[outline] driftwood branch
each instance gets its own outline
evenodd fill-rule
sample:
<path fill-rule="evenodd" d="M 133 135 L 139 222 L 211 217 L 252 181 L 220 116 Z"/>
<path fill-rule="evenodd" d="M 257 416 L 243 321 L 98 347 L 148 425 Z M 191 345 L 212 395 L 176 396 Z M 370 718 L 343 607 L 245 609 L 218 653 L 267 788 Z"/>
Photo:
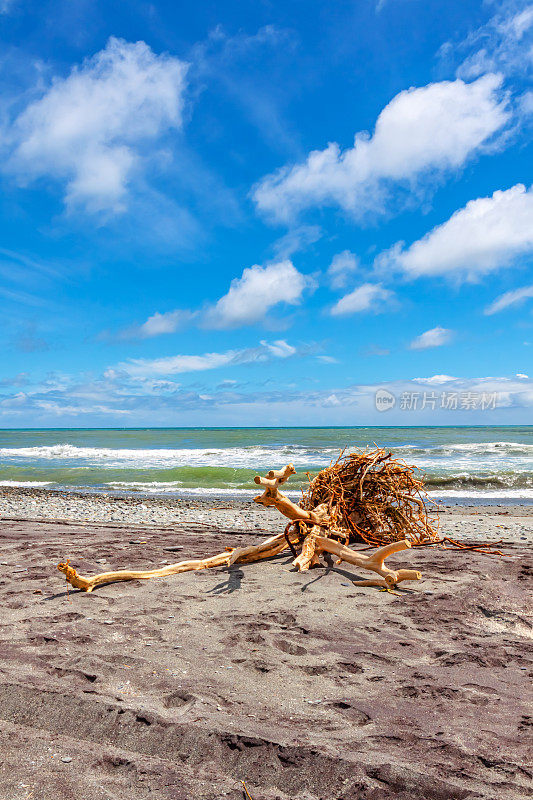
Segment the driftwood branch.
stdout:
<path fill-rule="evenodd" d="M 331 503 L 321 502 L 311 508 L 305 508 L 293 502 L 278 489 L 296 471 L 291 463 L 282 469 L 270 471 L 265 477 L 256 476 L 254 482 L 264 488 L 264 493 L 254 498 L 256 503 L 275 508 L 291 521 L 284 532 L 270 537 L 258 545 L 236 548 L 228 548 L 223 552 L 204 559 L 186 560 L 154 570 L 123 570 L 102 573 L 89 577 L 78 574 L 68 561 L 58 564 L 58 568 L 73 587 L 90 593 L 97 586 L 111 582 L 148 579 L 168 576 L 190 571 L 250 563 L 278 555 L 290 547 L 294 554 L 296 547 L 300 546 L 300 553 L 296 555 L 293 564 L 300 571 L 305 571 L 320 563 L 320 556 L 324 553 L 336 554 L 339 564 L 343 561 L 377 574 L 377 578 L 364 581 L 353 581 L 355 585 L 389 588 L 404 580 L 419 580 L 422 574 L 416 570 L 404 569 L 392 570 L 385 566 L 386 557 L 411 548 L 411 542 L 406 539 L 389 543 L 369 555 L 357 552 L 338 540 L 350 541 L 350 531 L 339 524 L 339 515 L 337 507 Z M 358 494 L 361 495 L 363 482 L 371 466 L 380 459 L 374 458 L 371 465 L 367 465 L 358 485 Z"/>
<path fill-rule="evenodd" d="M 292 464 L 289 464 L 282 469 L 269 471 L 266 477 L 256 476 L 253 481 L 258 485 L 266 487 L 264 493 L 254 498 L 254 502 L 268 507 L 272 506 L 277 508 L 282 514 L 292 520 L 300 520 L 307 521 L 317 524 L 324 523 L 327 518 L 327 510 L 325 506 L 320 506 L 312 510 L 306 510 L 294 503 L 285 495 L 279 491 L 279 486 L 287 481 L 290 476 L 297 472 Z"/>
<path fill-rule="evenodd" d="M 89 577 L 79 575 L 75 569 L 71 567 L 68 560 L 64 563 L 58 564 L 58 570 L 65 574 L 67 581 L 74 587 L 90 593 L 96 586 L 117 581 L 142 580 L 161 577 L 165 577 L 189 571 L 228 566 L 234 563 L 249 563 L 277 555 L 289 546 L 284 533 L 278 535 L 271 537 L 258 545 L 245 548 L 229 548 L 223 552 L 204 559 L 188 560 L 179 562 L 157 569 L 144 571 L 136 570 L 124 570 L 102 573 Z"/>

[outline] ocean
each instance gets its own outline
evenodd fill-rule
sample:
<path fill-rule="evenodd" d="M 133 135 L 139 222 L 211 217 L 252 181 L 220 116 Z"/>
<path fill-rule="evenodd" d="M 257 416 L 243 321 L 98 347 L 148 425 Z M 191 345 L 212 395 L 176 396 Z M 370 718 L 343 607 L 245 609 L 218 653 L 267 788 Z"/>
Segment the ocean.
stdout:
<path fill-rule="evenodd" d="M 341 449 L 364 449 L 375 444 L 392 450 L 395 456 L 419 467 L 431 495 L 437 499 L 461 502 L 533 502 L 533 426 L 466 427 L 232 428 L 188 428 L 0 430 L 0 486 L 40 487 L 54 489 L 80 489 L 94 492 L 230 496 L 252 496 L 257 493 L 253 476 L 292 462 L 298 472 L 287 486 L 288 493 L 296 492 L 307 484 L 307 472 L 312 474 L 336 459 Z"/>

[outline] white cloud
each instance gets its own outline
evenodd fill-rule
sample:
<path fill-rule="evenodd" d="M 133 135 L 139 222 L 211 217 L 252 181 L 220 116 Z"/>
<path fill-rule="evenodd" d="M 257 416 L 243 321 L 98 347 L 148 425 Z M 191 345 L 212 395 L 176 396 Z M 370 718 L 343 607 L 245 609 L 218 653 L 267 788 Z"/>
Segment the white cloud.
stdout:
<path fill-rule="evenodd" d="M 347 283 L 349 276 L 359 268 L 359 261 L 356 255 L 348 250 L 344 250 L 334 256 L 327 272 L 332 288 L 336 289 L 343 288 Z"/>
<path fill-rule="evenodd" d="M 501 33 L 507 37 L 511 36 L 514 40 L 522 40 L 525 33 L 529 31 L 533 26 L 533 4 L 528 4 L 524 9 L 505 20 L 500 25 Z"/>
<path fill-rule="evenodd" d="M 454 381 L 458 381 L 459 378 L 443 374 L 442 374 L 424 378 L 413 378 L 413 382 L 424 384 L 433 385 L 440 385 L 449 383 Z"/>
<path fill-rule="evenodd" d="M 376 410 L 375 396 L 377 389 L 385 389 L 396 395 L 396 406 L 386 414 L 387 424 L 400 425 L 428 424 L 463 424 L 481 420 L 480 413 L 488 424 L 525 424 L 530 420 L 533 403 L 533 383 L 523 374 L 507 377 L 465 377 L 437 376 L 413 379 L 398 379 L 387 383 L 325 386 L 313 390 L 311 386 L 263 385 L 258 389 L 255 383 L 214 386 L 198 382 L 198 375 L 192 375 L 194 383 L 180 386 L 172 381 L 150 376 L 132 376 L 125 372 L 114 370 L 104 379 L 88 379 L 86 375 L 62 376 L 62 384 L 56 381 L 32 382 L 26 391 L 6 387 L 0 394 L 0 417 L 4 426 L 19 427 L 38 421 L 41 426 L 51 423 L 64 425 L 71 416 L 84 414 L 85 424 L 101 427 L 125 418 L 133 426 L 205 425 L 206 406 L 213 425 L 279 425 L 281 419 L 286 424 L 324 425 L 325 418 L 330 425 L 353 425 L 354 413 L 363 424 L 382 424 L 386 416 Z M 445 392 L 455 396 L 456 405 L 440 405 Z M 401 405 L 404 393 L 413 394 L 413 405 Z M 437 397 L 436 403 L 425 402 L 424 392 L 427 388 L 428 398 Z"/>
<path fill-rule="evenodd" d="M 37 400 L 35 404 L 38 409 L 48 414 L 54 414 L 59 417 L 67 415 L 89 415 L 93 414 L 116 415 L 130 415 L 132 412 L 126 409 L 121 409 L 115 406 L 104 405 L 96 404 L 88 406 L 74 405 L 66 405 L 62 403 L 53 401 L 47 401 Z"/>
<path fill-rule="evenodd" d="M 190 312 L 183 312 L 180 310 L 176 310 L 163 313 L 156 312 L 145 321 L 139 328 L 139 333 L 142 337 L 146 338 L 174 332 L 186 321 L 190 318 Z"/>
<path fill-rule="evenodd" d="M 533 298 L 533 285 L 531 285 L 506 292 L 497 298 L 486 308 L 484 313 L 488 316 L 501 311 L 509 307 L 520 303 L 529 298 Z"/>
<path fill-rule="evenodd" d="M 336 407 L 342 405 L 342 400 L 340 400 L 334 392 L 324 399 L 321 404 L 325 407 Z"/>
<path fill-rule="evenodd" d="M 134 328 L 127 329 L 124 333 L 124 338 L 147 338 L 172 333 L 188 324 L 195 315 L 192 311 L 177 309 L 164 313 L 156 312 L 152 315 L 142 324 Z"/>
<path fill-rule="evenodd" d="M 118 364 L 113 372 L 120 371 L 134 378 L 143 378 L 158 375 L 169 375 L 215 369 L 227 366 L 268 361 L 275 358 L 287 358 L 297 354 L 297 349 L 283 340 L 278 340 L 271 342 L 261 341 L 259 347 L 237 350 L 231 350 L 221 353 L 209 353 L 201 355 L 179 355 L 155 359 L 132 359 Z"/>
<path fill-rule="evenodd" d="M 373 136 L 363 133 L 356 134 L 353 148 L 342 151 L 338 144 L 330 143 L 326 149 L 311 152 L 304 163 L 284 168 L 266 177 L 254 187 L 253 197 L 260 211 L 277 220 L 289 220 L 305 208 L 328 205 L 338 206 L 360 218 L 368 212 L 384 212 L 389 204 L 391 187 L 394 182 L 406 184 L 410 189 L 417 179 L 434 176 L 435 172 L 459 168 L 492 136 L 504 126 L 510 117 L 501 90 L 501 78 L 497 75 L 486 75 L 471 84 L 461 81 L 433 83 L 421 88 L 411 88 L 396 95 L 379 115 Z"/>
<path fill-rule="evenodd" d="M 225 353 L 209 353 L 202 355 L 179 355 L 155 359 L 131 359 L 126 362 L 122 362 L 117 365 L 117 369 L 121 370 L 134 377 L 143 377 L 153 375 L 169 375 L 214 369 L 228 365 L 232 362 L 237 351 L 229 351 Z"/>
<path fill-rule="evenodd" d="M 277 340 L 271 343 L 262 340 L 260 344 L 262 349 L 257 348 L 253 350 L 244 351 L 244 358 L 246 361 L 250 360 L 254 361 L 259 360 L 267 360 L 271 357 L 280 358 L 286 358 L 297 354 L 297 350 L 294 346 L 290 345 L 284 340 Z M 240 357 L 242 360 L 243 356 Z"/>
<path fill-rule="evenodd" d="M 115 333 L 105 330 L 100 333 L 98 338 L 105 341 L 118 341 L 136 339 L 144 339 L 166 334 L 171 334 L 184 327 L 197 317 L 198 312 L 185 309 L 176 309 L 165 313 L 156 312 L 149 317 L 144 323 L 131 325 Z"/>
<path fill-rule="evenodd" d="M 240 278 L 236 278 L 231 282 L 229 291 L 214 304 L 201 310 L 176 309 L 165 313 L 156 312 L 140 325 L 133 325 L 113 335 L 105 331 L 99 336 L 105 340 L 147 338 L 172 333 L 193 321 L 207 328 L 224 329 L 235 328 L 262 322 L 270 309 L 281 303 L 296 305 L 301 301 L 302 294 L 305 289 L 314 287 L 314 280 L 309 276 L 302 275 L 295 267 L 289 259 L 263 266 L 255 265 L 244 270 Z"/>
<path fill-rule="evenodd" d="M 522 94 L 520 101 L 520 109 L 523 115 L 526 116 L 533 114 L 533 91 L 529 90 Z"/>
<path fill-rule="evenodd" d="M 66 181 L 66 201 L 69 206 L 81 206 L 92 212 L 124 209 L 129 179 L 141 162 L 143 143 L 151 143 L 170 128 L 180 126 L 182 122 L 183 95 L 187 65 L 176 58 L 166 55 L 156 55 L 144 42 L 130 43 L 112 36 L 104 49 L 74 68 L 66 78 L 56 78 L 40 99 L 29 104 L 13 123 L 6 136 L 14 148 L 8 167 L 24 181 L 42 178 Z"/>
<path fill-rule="evenodd" d="M 377 260 L 383 267 L 395 263 L 410 277 L 446 275 L 468 280 L 475 280 L 478 276 L 513 264 L 518 257 L 533 252 L 533 191 L 519 184 L 505 191 L 495 191 L 492 196 L 472 200 L 463 208 L 455 212 L 449 220 L 433 229 L 405 250 L 401 242 Z"/>
<path fill-rule="evenodd" d="M 387 289 L 383 288 L 381 284 L 375 284 L 365 283 L 360 286 L 350 293 L 341 298 L 330 310 L 330 314 L 334 316 L 346 315 L 366 311 L 373 311 L 376 313 L 382 313 L 388 310 L 390 303 L 393 298 L 393 293 Z"/>
<path fill-rule="evenodd" d="M 526 74 L 528 64 L 533 64 L 533 49 L 529 34 L 533 25 L 533 4 L 520 0 L 511 0 L 505 3 L 500 0 L 498 4 L 498 12 L 488 22 L 472 32 L 462 41 L 458 43 L 446 42 L 440 49 L 439 54 L 446 60 L 459 56 L 464 58 L 465 53 L 469 53 L 459 66 L 456 72 L 457 76 L 464 79 L 471 79 L 488 72 L 498 71 L 509 75 L 513 73 Z"/>
<path fill-rule="evenodd" d="M 442 346 L 447 344 L 451 341 L 453 334 L 452 330 L 443 328 L 438 326 L 423 333 L 414 339 L 410 345 L 410 349 L 419 350 Z M 456 380 L 448 376 L 434 376 L 431 382 L 436 382 L 435 378 L 452 380 Z M 438 381 L 442 384 L 443 380 Z"/>
<path fill-rule="evenodd" d="M 254 324 L 263 320 L 270 309 L 280 303 L 295 305 L 299 304 L 305 288 L 312 285 L 310 278 L 301 274 L 289 259 L 265 266 L 256 265 L 244 269 L 241 277 L 233 280 L 227 293 L 213 306 L 207 309 L 204 319 L 206 327 L 222 329 Z"/>
<path fill-rule="evenodd" d="M 321 229 L 317 226 L 303 225 L 291 229 L 274 243 L 273 250 L 277 258 L 282 259 L 290 258 L 296 252 L 307 249 L 319 239 L 321 235 Z"/>

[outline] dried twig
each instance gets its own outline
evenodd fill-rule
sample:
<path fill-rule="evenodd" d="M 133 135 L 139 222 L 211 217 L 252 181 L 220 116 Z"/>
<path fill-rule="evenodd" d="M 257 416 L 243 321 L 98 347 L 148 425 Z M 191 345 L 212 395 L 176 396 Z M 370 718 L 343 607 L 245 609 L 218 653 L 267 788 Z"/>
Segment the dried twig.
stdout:
<path fill-rule="evenodd" d="M 302 502 L 302 507 L 309 511 L 322 504 L 327 503 L 337 528 L 342 530 L 348 541 L 353 542 L 362 541 L 374 547 L 407 538 L 413 543 L 436 540 L 439 524 L 435 503 L 428 498 L 422 479 L 416 475 L 418 469 L 392 457 L 392 453 L 380 448 L 367 452 L 341 453 L 337 461 L 321 471 L 311 480 Z"/>

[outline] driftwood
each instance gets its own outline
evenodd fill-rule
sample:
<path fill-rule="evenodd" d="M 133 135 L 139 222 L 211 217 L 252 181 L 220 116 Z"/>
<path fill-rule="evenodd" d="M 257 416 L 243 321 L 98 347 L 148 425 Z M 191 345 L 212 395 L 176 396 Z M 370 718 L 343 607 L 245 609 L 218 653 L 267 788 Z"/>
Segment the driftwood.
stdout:
<path fill-rule="evenodd" d="M 253 499 L 256 503 L 276 509 L 290 520 L 284 532 L 271 537 L 258 545 L 239 548 L 228 548 L 223 552 L 207 558 L 183 561 L 154 570 L 124 570 L 102 573 L 90 577 L 80 576 L 68 561 L 58 564 L 58 568 L 73 587 L 90 593 L 98 585 L 117 581 L 142 580 L 173 575 L 188 571 L 249 563 L 275 556 L 290 548 L 294 556 L 293 565 L 301 572 L 320 564 L 320 555 L 329 553 L 337 557 L 337 563 L 344 561 L 376 574 L 376 578 L 352 582 L 361 586 L 374 586 L 389 590 L 402 581 L 420 580 L 421 572 L 411 569 L 390 570 L 384 563 L 387 557 L 420 544 L 437 542 L 436 531 L 429 521 L 424 500 L 420 498 L 422 482 L 412 477 L 414 469 L 393 460 L 385 451 L 377 450 L 372 453 L 354 454 L 344 457 L 317 475 L 304 495 L 301 505 L 295 504 L 278 489 L 296 471 L 291 463 L 279 470 L 271 470 L 265 477 L 255 476 L 255 483 L 263 487 L 263 493 Z M 350 548 L 347 544 L 357 541 L 383 544 L 375 552 L 368 554 Z"/>

